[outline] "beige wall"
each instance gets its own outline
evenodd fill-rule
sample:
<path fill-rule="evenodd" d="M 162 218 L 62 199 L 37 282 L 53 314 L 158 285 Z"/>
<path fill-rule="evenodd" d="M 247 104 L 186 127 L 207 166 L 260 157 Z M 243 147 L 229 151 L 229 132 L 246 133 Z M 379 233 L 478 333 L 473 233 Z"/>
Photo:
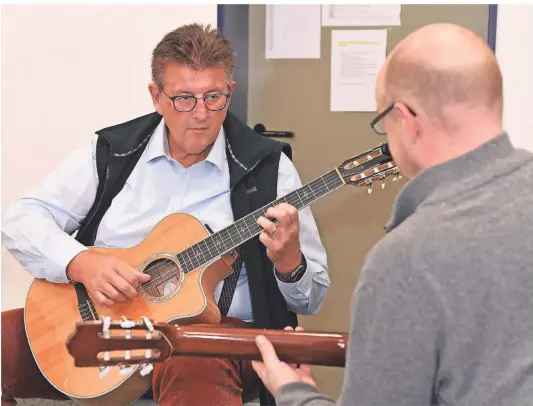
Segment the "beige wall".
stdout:
<path fill-rule="evenodd" d="M 2 214 L 11 202 L 37 183 L 76 147 L 92 137 L 97 129 L 126 120 L 153 110 L 147 87 L 150 80 L 150 63 L 151 51 L 164 34 L 182 24 L 196 22 L 216 24 L 217 5 L 2 5 L 2 111 L 1 133 L 2 143 Z M 13 258 L 2 247 L 2 310 L 23 306 L 31 278 Z"/>

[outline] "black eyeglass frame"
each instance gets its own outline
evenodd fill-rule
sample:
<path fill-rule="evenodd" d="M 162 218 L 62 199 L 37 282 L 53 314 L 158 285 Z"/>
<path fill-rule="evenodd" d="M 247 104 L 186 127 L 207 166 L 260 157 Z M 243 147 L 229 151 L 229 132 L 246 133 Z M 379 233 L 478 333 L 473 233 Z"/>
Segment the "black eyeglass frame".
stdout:
<path fill-rule="evenodd" d="M 222 107 L 215 109 L 209 108 L 206 103 L 206 98 L 214 95 L 214 93 L 208 94 L 201 97 L 197 97 L 190 95 L 182 95 L 170 96 L 163 88 L 159 89 L 171 100 L 174 108 L 176 112 L 188 112 L 192 111 L 196 107 L 198 100 L 203 99 L 205 107 L 210 111 L 221 111 L 227 106 L 228 100 L 232 93 L 216 93 L 216 95 L 225 97 L 225 101 Z M 194 105 L 188 110 L 179 110 L 176 108 L 175 101 L 178 97 L 185 97 L 183 96 L 189 97 L 195 99 Z"/>
<path fill-rule="evenodd" d="M 396 103 L 397 102 L 393 102 L 384 110 L 375 117 L 370 123 L 371 128 L 379 135 L 384 135 L 388 134 L 386 132 L 382 132 L 376 129 L 375 127 L 379 121 L 380 121 L 391 111 L 392 111 Z M 404 104 L 411 114 L 415 117 L 418 115 L 408 106 Z"/>

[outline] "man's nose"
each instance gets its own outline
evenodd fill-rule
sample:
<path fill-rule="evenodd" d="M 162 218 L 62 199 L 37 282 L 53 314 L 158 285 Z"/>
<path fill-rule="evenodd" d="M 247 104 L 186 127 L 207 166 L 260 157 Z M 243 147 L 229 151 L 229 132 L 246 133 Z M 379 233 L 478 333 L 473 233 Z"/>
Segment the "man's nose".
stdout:
<path fill-rule="evenodd" d="M 203 99 L 198 99 L 195 107 L 193 110 L 193 117 L 196 118 L 201 119 L 205 119 L 207 116 L 209 110 L 207 108 Z"/>

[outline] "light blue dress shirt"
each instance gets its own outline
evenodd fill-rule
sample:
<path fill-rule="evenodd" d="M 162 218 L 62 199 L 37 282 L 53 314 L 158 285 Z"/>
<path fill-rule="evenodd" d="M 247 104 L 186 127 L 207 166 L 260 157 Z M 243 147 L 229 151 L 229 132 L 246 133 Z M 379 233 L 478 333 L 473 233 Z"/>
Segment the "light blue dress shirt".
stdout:
<path fill-rule="evenodd" d="M 170 156 L 166 125 L 161 120 L 138 163 L 101 221 L 94 245 L 104 247 L 128 247 L 140 243 L 164 216 L 178 212 L 190 214 L 216 232 L 234 222 L 230 202 L 230 178 L 225 146 L 225 136 L 222 129 L 206 159 L 188 168 L 184 167 Z M 86 248 L 71 236 L 79 227 L 95 199 L 98 181 L 95 160 L 96 138 L 77 150 L 41 183 L 37 188 L 13 203 L 4 215 L 2 223 L 2 243 L 33 277 L 67 284 L 66 267 L 75 256 Z M 301 314 L 315 314 L 320 308 L 330 283 L 327 271 L 326 254 L 320 240 L 317 228 L 310 209 L 306 208 L 300 211 L 300 245 L 307 262 L 307 270 L 302 279 L 295 283 L 285 283 L 275 278 L 290 310 Z M 228 316 L 252 322 L 251 304 L 246 268 L 242 268 Z M 278 185 L 278 198 L 300 187 L 301 182 L 293 163 L 282 153 L 279 166 Z M 215 296 L 218 302 L 223 282 L 216 287 Z"/>

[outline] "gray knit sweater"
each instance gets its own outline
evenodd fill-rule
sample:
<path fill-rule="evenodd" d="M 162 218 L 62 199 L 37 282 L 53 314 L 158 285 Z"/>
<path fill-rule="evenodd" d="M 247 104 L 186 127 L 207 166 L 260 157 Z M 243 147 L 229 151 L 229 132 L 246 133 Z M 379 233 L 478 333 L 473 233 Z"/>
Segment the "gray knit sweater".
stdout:
<path fill-rule="evenodd" d="M 508 406 L 533 405 L 533 154 L 513 148 L 506 133 L 465 155 L 427 170 L 408 182 L 397 197 L 386 235 L 368 255 L 353 299 L 350 337 L 343 389 L 337 404 L 347 406 L 503 405 Z M 311 386 L 301 383 L 283 386 L 275 396 L 278 406 L 322 406 L 336 404 Z"/>

